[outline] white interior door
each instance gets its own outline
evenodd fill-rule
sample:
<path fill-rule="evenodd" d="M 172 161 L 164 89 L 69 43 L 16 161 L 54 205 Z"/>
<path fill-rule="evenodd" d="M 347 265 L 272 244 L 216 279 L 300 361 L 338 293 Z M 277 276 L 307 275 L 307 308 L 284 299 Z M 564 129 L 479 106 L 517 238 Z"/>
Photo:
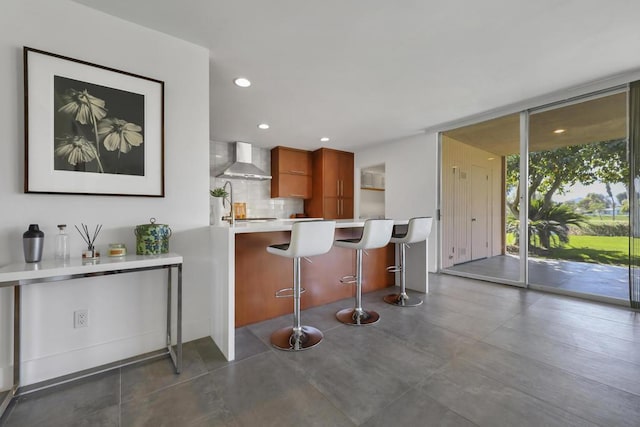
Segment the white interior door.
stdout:
<path fill-rule="evenodd" d="M 489 219 L 489 175 L 487 169 L 483 167 L 472 165 L 471 175 L 471 207 L 470 211 L 471 215 L 470 219 L 471 223 L 471 260 L 475 260 L 488 257 L 489 247 L 488 243 Z"/>

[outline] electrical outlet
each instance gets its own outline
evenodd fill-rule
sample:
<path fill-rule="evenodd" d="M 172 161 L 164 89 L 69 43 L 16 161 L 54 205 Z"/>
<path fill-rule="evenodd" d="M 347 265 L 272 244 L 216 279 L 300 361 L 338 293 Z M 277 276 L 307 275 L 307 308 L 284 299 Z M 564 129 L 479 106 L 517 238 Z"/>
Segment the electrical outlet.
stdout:
<path fill-rule="evenodd" d="M 81 309 L 83 310 L 78 310 L 74 312 L 74 328 L 79 328 L 88 327 L 89 320 L 88 315 L 88 309 Z"/>

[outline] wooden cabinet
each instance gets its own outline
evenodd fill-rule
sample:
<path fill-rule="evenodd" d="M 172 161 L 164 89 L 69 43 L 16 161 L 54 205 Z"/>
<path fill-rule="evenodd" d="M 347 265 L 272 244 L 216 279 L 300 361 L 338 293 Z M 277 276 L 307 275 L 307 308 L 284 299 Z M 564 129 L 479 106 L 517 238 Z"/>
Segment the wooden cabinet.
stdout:
<path fill-rule="evenodd" d="M 310 211 L 305 205 L 305 212 L 312 217 L 322 217 L 326 219 L 352 219 L 354 214 L 353 205 L 353 198 L 331 197 L 324 197 L 322 200 L 322 213 L 315 213 L 315 211 Z"/>
<path fill-rule="evenodd" d="M 308 151 L 279 146 L 271 149 L 271 170 L 272 174 L 271 187 L 271 198 L 281 197 L 296 198 L 302 198 L 306 199 L 312 197 L 312 161 L 311 152 Z"/>
<path fill-rule="evenodd" d="M 312 153 L 313 177 L 312 199 L 305 200 L 305 213 L 312 217 L 322 217 L 328 219 L 342 219 L 353 218 L 354 212 L 353 202 L 354 192 L 354 153 L 322 148 Z"/>
<path fill-rule="evenodd" d="M 338 158 L 339 169 L 340 193 L 337 197 L 347 198 L 351 198 L 351 205 L 353 205 L 354 189 L 354 153 L 349 153 L 341 152 Z M 352 218 L 352 214 L 347 218 Z M 353 212 L 353 208 L 351 208 L 351 212 Z"/>
<path fill-rule="evenodd" d="M 292 313 L 292 299 L 274 297 L 276 290 L 292 285 L 292 271 L 293 265 L 291 259 L 270 254 L 264 249 L 269 245 L 282 243 L 290 241 L 290 231 L 273 232 L 241 233 L 235 235 L 235 326 L 239 327 Z M 304 262 L 301 271 L 302 285 L 306 290 L 301 299 L 301 308 L 305 309 L 352 297 L 354 285 L 340 285 L 339 280 L 341 276 L 354 274 L 355 262 L 355 250 L 333 246 L 328 253 L 312 257 L 313 264 Z M 363 293 L 383 289 L 394 284 L 394 274 L 387 273 L 386 266 L 394 264 L 394 245 L 390 244 L 385 247 L 367 251 L 368 255 L 363 265 Z M 335 239 L 358 238 L 362 233 L 362 228 L 336 228 Z"/>

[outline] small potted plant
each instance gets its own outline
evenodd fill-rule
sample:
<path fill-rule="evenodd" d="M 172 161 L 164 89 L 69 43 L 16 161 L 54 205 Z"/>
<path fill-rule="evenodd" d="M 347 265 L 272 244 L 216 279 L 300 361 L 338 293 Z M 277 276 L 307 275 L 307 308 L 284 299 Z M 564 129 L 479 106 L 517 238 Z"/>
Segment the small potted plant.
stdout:
<path fill-rule="evenodd" d="M 224 199 L 228 198 L 229 194 L 224 187 L 217 187 L 212 190 L 210 190 L 210 194 L 213 198 L 212 213 L 213 217 L 212 224 L 217 226 L 222 225 L 222 218 L 224 211 Z"/>
<path fill-rule="evenodd" d="M 226 191 L 224 187 L 217 187 L 212 190 L 210 190 L 210 195 L 214 197 L 225 198 L 229 196 L 228 192 Z"/>

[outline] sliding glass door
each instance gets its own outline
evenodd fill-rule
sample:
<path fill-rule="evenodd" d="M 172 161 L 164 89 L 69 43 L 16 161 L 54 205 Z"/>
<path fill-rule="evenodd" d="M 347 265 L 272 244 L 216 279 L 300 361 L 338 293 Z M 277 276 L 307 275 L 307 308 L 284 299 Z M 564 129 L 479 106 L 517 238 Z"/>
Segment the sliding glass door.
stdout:
<path fill-rule="evenodd" d="M 517 229 L 520 223 L 519 214 L 519 190 L 520 114 L 514 114 L 445 132 L 441 135 L 442 171 L 441 221 L 442 227 L 442 268 L 451 273 L 518 285 L 524 285 L 520 255 L 520 245 Z"/>
<path fill-rule="evenodd" d="M 627 160 L 627 90 L 621 90 L 531 112 L 529 116 L 528 211 L 528 276 L 530 285 L 597 296 L 603 299 L 629 300 L 629 164 Z"/>
<path fill-rule="evenodd" d="M 633 83 L 630 91 L 626 86 L 564 102 L 446 131 L 441 134 L 441 270 L 447 273 L 570 294 L 581 294 L 607 301 L 625 303 L 630 300 L 640 306 L 640 85 Z"/>
<path fill-rule="evenodd" d="M 629 94 L 628 113 L 629 117 L 630 165 L 630 184 L 629 201 L 631 222 L 630 226 L 631 239 L 630 246 L 630 280 L 629 284 L 630 302 L 631 307 L 635 309 L 640 309 L 640 82 L 634 82 L 630 85 Z"/>

